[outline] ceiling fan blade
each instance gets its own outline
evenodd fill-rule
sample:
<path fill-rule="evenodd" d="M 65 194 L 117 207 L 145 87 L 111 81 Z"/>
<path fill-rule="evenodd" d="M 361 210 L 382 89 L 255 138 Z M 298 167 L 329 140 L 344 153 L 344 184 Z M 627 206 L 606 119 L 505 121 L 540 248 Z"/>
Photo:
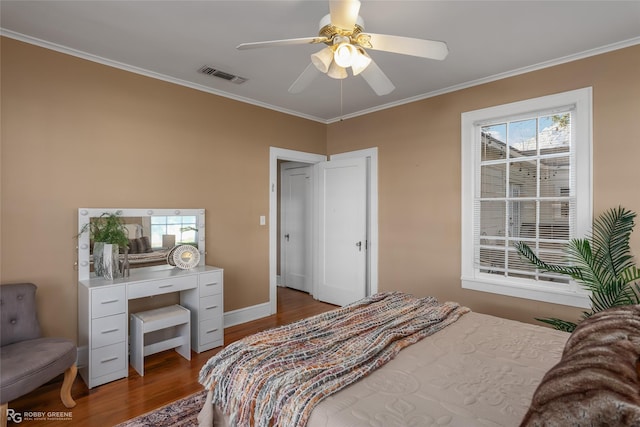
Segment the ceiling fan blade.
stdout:
<path fill-rule="evenodd" d="M 380 34 L 367 33 L 359 36 L 364 39 L 368 38 L 370 46 L 363 45 L 363 47 L 372 49 L 426 58 L 439 60 L 443 60 L 448 54 L 448 48 L 445 42 L 428 40 Z"/>
<path fill-rule="evenodd" d="M 357 0 L 330 0 L 330 14 L 331 24 L 336 27 L 349 31 L 353 30 L 357 21 L 361 3 Z"/>
<path fill-rule="evenodd" d="M 373 60 L 371 62 L 360 74 L 370 86 L 376 94 L 380 96 L 388 94 L 393 91 L 395 87 L 389 79 Z"/>
<path fill-rule="evenodd" d="M 311 62 L 291 86 L 288 90 L 289 93 L 296 94 L 301 92 L 306 89 L 309 85 L 321 72 L 312 64 Z"/>
<path fill-rule="evenodd" d="M 237 46 L 236 49 L 241 50 L 251 49 L 256 48 L 271 47 L 289 45 L 306 44 L 310 44 L 323 43 L 329 39 L 325 37 L 319 37 L 311 37 L 288 39 L 268 41 L 245 43 L 243 43 Z"/>

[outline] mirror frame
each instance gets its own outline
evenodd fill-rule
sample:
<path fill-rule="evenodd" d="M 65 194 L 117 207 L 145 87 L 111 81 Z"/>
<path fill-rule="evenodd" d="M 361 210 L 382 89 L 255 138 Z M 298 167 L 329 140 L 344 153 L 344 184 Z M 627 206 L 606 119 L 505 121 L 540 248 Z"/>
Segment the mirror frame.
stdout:
<path fill-rule="evenodd" d="M 77 258 L 78 280 L 87 280 L 92 278 L 90 271 L 90 237 L 88 232 L 81 233 L 84 227 L 90 222 L 91 218 L 100 216 L 105 213 L 118 213 L 122 217 L 172 216 L 196 216 L 198 228 L 198 249 L 200 256 L 199 266 L 205 265 L 205 209 L 160 209 L 136 208 L 132 209 L 124 208 L 78 208 L 78 231 Z"/>

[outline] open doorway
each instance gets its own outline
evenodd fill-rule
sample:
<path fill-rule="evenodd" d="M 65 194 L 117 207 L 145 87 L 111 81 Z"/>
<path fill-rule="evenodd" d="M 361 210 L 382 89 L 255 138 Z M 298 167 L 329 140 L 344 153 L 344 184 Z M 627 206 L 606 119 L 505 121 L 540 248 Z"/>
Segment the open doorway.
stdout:
<path fill-rule="evenodd" d="M 269 304 L 270 314 L 277 314 L 277 291 L 279 254 L 279 225 L 278 209 L 281 190 L 279 186 L 279 172 L 278 163 L 283 161 L 303 163 L 313 165 L 327 160 L 324 155 L 271 147 L 270 152 L 270 193 L 269 226 L 270 299 Z M 367 239 L 365 243 L 367 250 L 368 263 L 366 295 L 378 292 L 378 273 L 377 262 L 378 258 L 377 195 L 377 148 L 373 148 L 351 152 L 343 153 L 331 156 L 331 160 L 355 158 L 365 158 L 367 163 L 367 228 Z M 317 263 L 315 250 L 319 238 L 315 230 L 311 234 L 312 258 L 311 262 L 315 268 Z M 314 212 L 317 204 L 317 194 L 314 189 L 311 205 Z M 318 285 L 312 276 L 312 283 L 311 292 L 315 293 L 314 288 Z"/>
<path fill-rule="evenodd" d="M 307 163 L 284 161 L 279 161 L 279 201 L 278 212 L 279 216 L 278 225 L 278 285 L 311 294 L 312 288 L 312 216 L 313 174 L 312 165 Z"/>

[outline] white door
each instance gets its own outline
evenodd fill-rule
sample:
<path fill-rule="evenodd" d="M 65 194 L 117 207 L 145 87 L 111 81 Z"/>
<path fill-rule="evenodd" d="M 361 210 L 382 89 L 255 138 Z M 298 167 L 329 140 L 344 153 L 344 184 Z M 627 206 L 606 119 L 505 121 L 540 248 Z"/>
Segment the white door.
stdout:
<path fill-rule="evenodd" d="M 316 299 L 342 306 L 366 297 L 367 245 L 367 167 L 365 158 L 346 158 L 317 164 L 318 224 L 318 248 L 316 268 Z"/>
<path fill-rule="evenodd" d="M 281 257 L 281 279 L 282 285 L 307 292 L 311 292 L 311 165 L 303 166 L 299 164 L 283 164 L 281 178 L 281 233 L 280 237 Z"/>

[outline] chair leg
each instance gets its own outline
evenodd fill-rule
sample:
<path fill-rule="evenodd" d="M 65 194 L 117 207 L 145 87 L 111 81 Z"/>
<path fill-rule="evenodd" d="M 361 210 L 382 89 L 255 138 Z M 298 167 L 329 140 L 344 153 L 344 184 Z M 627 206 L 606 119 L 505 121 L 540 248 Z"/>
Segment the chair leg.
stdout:
<path fill-rule="evenodd" d="M 67 408 L 73 408 L 76 404 L 71 395 L 72 386 L 77 374 L 77 367 L 75 363 L 65 371 L 64 376 L 63 382 L 60 393 L 60 396 L 63 403 Z"/>
<path fill-rule="evenodd" d="M 7 402 L 0 405 L 0 427 L 6 427 L 7 425 L 7 418 L 8 402 Z"/>

